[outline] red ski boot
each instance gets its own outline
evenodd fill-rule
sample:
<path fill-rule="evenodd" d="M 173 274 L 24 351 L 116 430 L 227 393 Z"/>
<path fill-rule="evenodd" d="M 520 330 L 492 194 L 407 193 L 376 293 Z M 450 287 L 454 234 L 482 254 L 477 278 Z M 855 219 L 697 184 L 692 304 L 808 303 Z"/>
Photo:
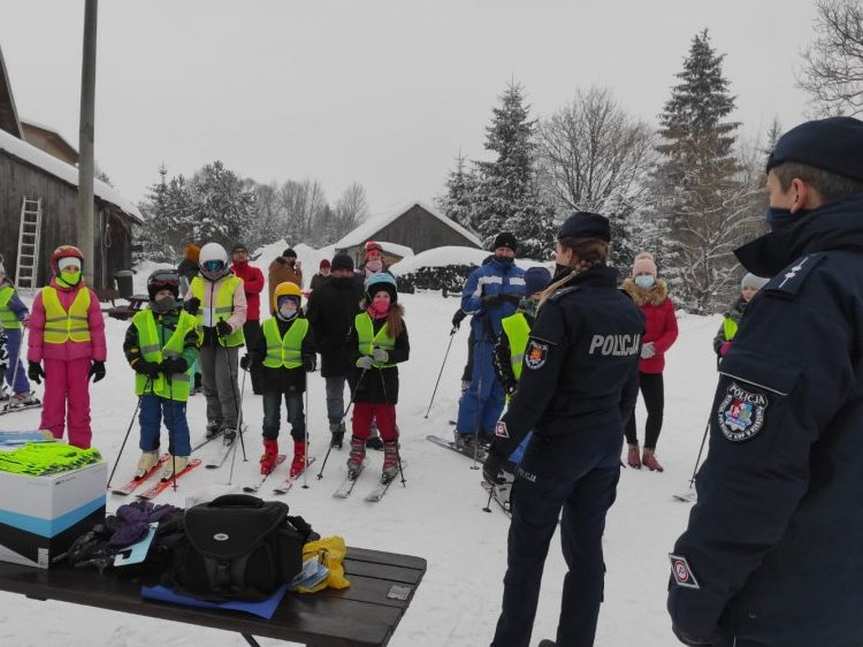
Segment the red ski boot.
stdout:
<path fill-rule="evenodd" d="M 651 471 L 663 472 L 665 470 L 658 461 L 655 456 L 654 450 L 645 448 L 643 454 L 642 461 L 643 465 Z"/>
<path fill-rule="evenodd" d="M 294 440 L 294 455 L 290 470 L 290 477 L 295 478 L 301 474 L 304 470 L 306 465 L 305 442 Z"/>
<path fill-rule="evenodd" d="M 274 439 L 267 439 L 265 438 L 263 442 L 264 444 L 264 453 L 260 460 L 260 470 L 262 475 L 270 474 L 275 468 L 278 460 L 278 442 Z"/>
<path fill-rule="evenodd" d="M 629 445 L 628 448 L 627 460 L 629 467 L 636 469 L 640 469 L 642 465 L 639 453 L 639 449 L 638 445 Z"/>

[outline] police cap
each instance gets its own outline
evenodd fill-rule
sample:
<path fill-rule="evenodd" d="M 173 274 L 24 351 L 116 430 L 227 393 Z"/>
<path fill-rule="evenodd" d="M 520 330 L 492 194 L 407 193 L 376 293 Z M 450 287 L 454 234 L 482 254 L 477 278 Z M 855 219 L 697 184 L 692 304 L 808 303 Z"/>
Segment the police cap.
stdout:
<path fill-rule="evenodd" d="M 844 177 L 863 181 L 863 121 L 850 117 L 832 117 L 819 120 L 809 121 L 799 125 L 786 133 L 778 140 L 768 160 L 767 171 L 785 163 L 794 162 L 831 172 Z"/>
<path fill-rule="evenodd" d="M 593 213 L 580 211 L 574 213 L 567 218 L 561 226 L 557 236 L 558 240 L 566 238 L 597 238 L 610 243 L 611 235 L 609 221 L 606 217 Z"/>

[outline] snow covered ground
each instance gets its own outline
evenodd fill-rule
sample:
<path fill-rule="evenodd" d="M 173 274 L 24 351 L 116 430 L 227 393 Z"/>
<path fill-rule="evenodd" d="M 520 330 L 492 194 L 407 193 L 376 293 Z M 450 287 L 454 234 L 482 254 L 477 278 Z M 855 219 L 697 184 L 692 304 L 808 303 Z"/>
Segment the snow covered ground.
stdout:
<path fill-rule="evenodd" d="M 338 501 L 330 496 L 341 480 L 346 451 L 333 452 L 323 480 L 309 479 L 310 489 L 294 488 L 284 500 L 323 534 L 342 534 L 350 545 L 414 554 L 428 559 L 429 569 L 391 644 L 395 647 L 475 647 L 489 644 L 500 608 L 508 520 L 499 510 L 485 514 L 480 472 L 471 470 L 469 460 L 426 442 L 425 434 L 450 434 L 449 420 L 455 417 L 466 348 L 466 325 L 456 336 L 431 416 L 426 420 L 424 414 L 447 343 L 451 317 L 458 301 L 431 294 L 399 295 L 405 304 L 413 355 L 401 371 L 401 401 L 398 412 L 408 487 L 395 484 L 380 504 L 366 504 L 361 498 L 373 487 L 382 457 L 374 451 L 352 499 Z M 668 355 L 666 425 L 657 451 L 666 468 L 664 475 L 624 469 L 616 503 L 610 513 L 604 542 L 608 573 L 596 644 L 603 647 L 630 645 L 657 647 L 675 644 L 665 607 L 669 551 L 685 524 L 690 506 L 671 501 L 671 494 L 685 489 L 697 451 L 716 379 L 711 342 L 720 318 L 686 317 L 680 320 L 681 338 Z M 41 645 L 134 647 L 200 645 L 223 647 L 244 645 L 239 635 L 52 602 L 35 602 L 16 595 L 0 594 L 0 645 Z M 135 406 L 131 372 L 122 357 L 121 344 L 127 323 L 107 319 L 109 348 L 108 377 L 93 388 L 94 443 L 113 463 Z M 533 643 L 554 635 L 565 568 L 557 538 L 549 551 Z M 249 462 L 237 462 L 234 487 L 256 480 L 262 414 L 260 398 L 246 391 L 243 408 L 250 432 L 246 438 Z M 181 481 L 179 493 L 164 493 L 162 500 L 182 505 L 186 498 L 227 492 L 228 469 L 216 473 L 201 469 Z M 309 421 L 313 454 L 322 460 L 328 438 L 322 378 L 311 378 Z M 36 410 L 0 417 L 0 429 L 34 428 L 40 419 Z M 193 441 L 204 435 L 204 397 L 195 396 L 188 405 Z M 119 466 L 118 481 L 131 475 L 137 456 L 135 429 Z M 261 639 L 263 645 L 285 644 Z"/>

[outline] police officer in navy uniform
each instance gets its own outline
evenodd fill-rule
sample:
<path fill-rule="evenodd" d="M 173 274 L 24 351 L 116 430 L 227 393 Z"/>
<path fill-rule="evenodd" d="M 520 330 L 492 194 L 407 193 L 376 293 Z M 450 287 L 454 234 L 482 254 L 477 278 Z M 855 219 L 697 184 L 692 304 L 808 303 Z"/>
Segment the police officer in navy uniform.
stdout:
<path fill-rule="evenodd" d="M 752 274 L 774 277 L 749 305 L 732 348 L 720 365 L 721 378 L 713 405 L 709 457 L 697 476 L 698 504 L 692 509 L 688 528 L 674 546 L 668 604 L 675 634 L 686 645 L 724 647 L 859 647 L 863 642 L 863 482 L 863 121 L 845 117 L 806 122 L 780 137 L 768 162 L 769 222 L 772 232 L 736 251 L 740 261 Z"/>
<path fill-rule="evenodd" d="M 483 472 L 487 482 L 500 482 L 501 467 L 530 430 L 535 433 L 517 470 L 511 494 L 512 518 L 508 542 L 508 568 L 505 579 L 502 611 L 492 645 L 496 647 L 529 647 L 545 559 L 560 513 L 563 550 L 569 569 L 564 581 L 557 645 L 569 647 L 592 646 L 602 597 L 605 570 L 601 545 L 606 513 L 615 498 L 625 423 L 635 404 L 638 365 L 644 321 L 639 309 L 617 287 L 618 273 L 606 265 L 610 238 L 609 220 L 599 215 L 581 212 L 568 217 L 558 233 L 556 278 L 546 291 L 526 349 L 520 384 L 497 428 Z"/>

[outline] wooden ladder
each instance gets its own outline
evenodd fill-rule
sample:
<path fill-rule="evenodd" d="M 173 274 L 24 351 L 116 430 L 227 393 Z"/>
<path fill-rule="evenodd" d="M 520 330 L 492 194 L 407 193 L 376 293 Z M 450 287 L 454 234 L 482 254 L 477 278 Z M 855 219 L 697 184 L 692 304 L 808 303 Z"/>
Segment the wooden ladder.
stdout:
<path fill-rule="evenodd" d="M 42 214 L 41 199 L 32 199 L 25 196 L 22 201 L 19 231 L 18 253 L 16 268 L 16 289 L 23 291 L 34 291 L 38 286 L 38 272 L 41 234 L 41 224 Z"/>

